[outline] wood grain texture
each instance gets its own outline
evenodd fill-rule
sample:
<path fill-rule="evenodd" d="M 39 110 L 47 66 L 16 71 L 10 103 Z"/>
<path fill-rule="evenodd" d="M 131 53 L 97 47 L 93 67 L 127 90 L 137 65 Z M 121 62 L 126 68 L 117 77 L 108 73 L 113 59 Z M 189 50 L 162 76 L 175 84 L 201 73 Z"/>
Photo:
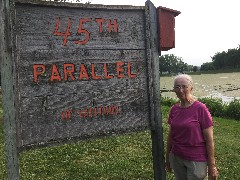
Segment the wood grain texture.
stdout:
<path fill-rule="evenodd" d="M 62 142 L 70 139 L 100 136 L 104 134 L 119 133 L 148 129 L 150 125 L 149 116 L 150 109 L 148 81 L 148 68 L 145 38 L 145 13 L 144 8 L 123 9 L 124 7 L 111 9 L 71 7 L 45 6 L 17 3 L 16 6 L 16 52 L 17 56 L 15 61 L 18 75 L 17 81 L 19 101 L 18 124 L 20 128 L 18 136 L 19 147 L 24 148 L 46 144 L 50 144 L 57 141 Z M 73 74 L 76 80 L 69 79 L 51 83 L 50 79 L 52 75 L 52 66 L 56 65 L 62 80 L 64 75 L 64 64 L 72 64 L 75 68 Z M 83 45 L 76 44 L 75 40 L 83 40 L 87 37 L 77 34 L 81 18 L 92 18 L 89 22 L 83 23 L 82 29 L 87 30 L 90 34 L 89 40 Z M 38 83 L 34 82 L 33 67 L 36 64 L 40 64 L 45 66 L 46 72 L 38 77 Z M 53 34 L 59 17 L 60 21 L 58 32 L 66 32 L 66 27 L 70 26 L 66 44 L 64 45 L 64 36 L 57 36 Z M 84 64 L 90 77 L 89 80 L 78 79 L 81 64 Z M 118 32 L 109 32 L 108 26 L 108 19 L 113 23 L 113 19 L 117 20 Z M 118 78 L 116 63 L 123 62 L 123 78 Z M 115 77 L 108 79 L 104 78 L 104 62 L 108 68 L 108 73 Z M 133 78 L 128 76 L 128 63 L 131 63 L 131 71 L 137 76 Z M 93 73 L 103 77 L 99 80 L 92 79 Z M 101 31 L 99 24 L 95 20 L 103 17 Z M 95 65 L 95 72 L 92 72 L 91 63 Z"/>
<path fill-rule="evenodd" d="M 13 37 L 14 13 L 14 2 L 10 0 L 8 1 L 0 0 L 0 51 L 1 73 L 1 88 L 3 97 L 2 98 L 3 111 L 4 111 L 3 115 L 4 123 L 4 133 L 6 153 L 7 166 L 8 178 L 10 180 L 20 180 L 19 171 L 18 157 L 17 140 L 17 130 L 16 121 L 17 115 L 15 107 L 15 103 L 16 97 L 14 91 L 16 90 L 14 84 L 16 84 L 15 79 L 15 72 L 14 74 L 15 69 L 14 62 L 14 52 L 13 48 L 14 48 L 15 41 Z"/>
<path fill-rule="evenodd" d="M 160 87 L 159 66 L 159 62 L 158 43 L 157 24 L 156 9 L 152 2 L 148 0 L 146 3 L 147 11 L 146 9 L 147 27 L 150 28 L 146 30 L 146 34 L 149 39 L 147 42 L 147 46 L 149 47 L 147 51 L 147 56 L 149 59 L 149 70 L 148 68 L 149 76 L 149 89 L 150 97 L 149 95 L 150 100 L 151 112 L 151 126 L 152 148 L 153 162 L 154 176 L 154 180 L 166 180 L 165 162 L 164 157 L 164 150 L 163 135 L 162 120 L 160 107 Z"/>

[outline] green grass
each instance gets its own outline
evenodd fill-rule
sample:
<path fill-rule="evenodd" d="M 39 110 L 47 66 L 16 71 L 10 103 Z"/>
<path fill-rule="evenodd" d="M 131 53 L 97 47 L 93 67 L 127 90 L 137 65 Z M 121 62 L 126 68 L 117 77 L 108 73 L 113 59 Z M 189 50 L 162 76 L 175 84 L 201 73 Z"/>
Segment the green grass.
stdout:
<path fill-rule="evenodd" d="M 151 138 L 149 130 L 144 132 L 134 133 L 128 135 L 116 136 L 105 138 L 83 141 L 73 144 L 50 147 L 21 152 L 19 156 L 20 171 L 21 179 L 26 180 L 124 180 L 149 180 L 153 179 L 151 147 Z M 216 159 L 220 174 L 219 179 L 233 180 L 239 179 L 240 175 L 239 168 L 240 170 L 240 133 L 238 133 L 240 128 L 240 122 L 228 119 L 214 118 L 215 124 L 214 131 L 215 135 Z M 3 135 L 3 121 L 1 117 L 0 122 L 0 180 L 7 180 L 7 176 L 5 164 L 5 151 Z M 167 129 L 166 118 L 170 107 L 162 107 L 164 137 L 166 137 Z M 168 174 L 166 179 L 173 179 L 172 175 Z"/>

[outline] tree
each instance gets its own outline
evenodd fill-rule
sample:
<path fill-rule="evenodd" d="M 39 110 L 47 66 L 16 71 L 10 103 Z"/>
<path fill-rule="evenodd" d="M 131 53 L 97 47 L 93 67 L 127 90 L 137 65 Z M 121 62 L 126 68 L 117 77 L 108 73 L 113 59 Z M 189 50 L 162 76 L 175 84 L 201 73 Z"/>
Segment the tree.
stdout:
<path fill-rule="evenodd" d="M 240 47 L 233 49 L 228 49 L 228 51 L 224 51 L 216 53 L 212 58 L 213 65 L 215 69 L 231 69 L 240 67 Z"/>
<path fill-rule="evenodd" d="M 178 57 L 172 54 L 165 54 L 167 55 L 160 56 L 159 60 L 159 64 L 160 72 L 162 75 L 164 72 L 168 72 L 168 74 L 175 73 L 179 73 L 179 72 L 183 73 L 183 72 L 188 70 L 188 65 L 185 63 L 184 63 L 182 58 L 180 57 Z"/>
<path fill-rule="evenodd" d="M 193 66 L 193 70 L 192 68 L 193 72 L 194 72 L 198 71 L 198 67 L 197 66 Z"/>
<path fill-rule="evenodd" d="M 214 62 L 206 62 L 208 63 L 203 63 L 201 66 L 200 70 L 202 71 L 206 71 L 213 70 L 215 69 L 213 63 Z"/>

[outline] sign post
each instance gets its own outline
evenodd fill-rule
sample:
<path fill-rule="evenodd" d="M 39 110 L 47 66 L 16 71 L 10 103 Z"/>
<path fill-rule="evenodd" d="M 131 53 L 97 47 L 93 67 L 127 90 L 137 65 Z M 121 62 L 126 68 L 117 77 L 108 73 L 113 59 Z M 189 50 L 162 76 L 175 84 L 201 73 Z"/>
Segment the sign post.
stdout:
<path fill-rule="evenodd" d="M 144 6 L 119 6 L 84 4 L 63 3 L 44 1 L 0 0 L 0 33 L 4 35 L 0 37 L 1 65 L 4 118 L 4 127 L 8 166 L 8 175 L 10 180 L 19 178 L 18 153 L 24 150 L 39 147 L 72 142 L 83 139 L 146 130 L 151 130 L 152 140 L 152 148 L 154 175 L 154 180 L 166 179 L 164 167 L 164 155 L 163 136 L 160 103 L 159 64 L 157 15 L 157 11 L 153 4 L 148 0 Z"/>
<path fill-rule="evenodd" d="M 16 121 L 15 96 L 14 90 L 16 91 L 15 86 L 14 88 L 15 81 L 13 73 L 15 69 L 14 64 L 14 56 L 13 49 L 15 45 L 14 37 L 13 33 L 14 11 L 14 1 L 11 0 L 7 1 L 1 0 L 0 3 L 1 10 L 0 11 L 0 38 L 0 50 L 1 54 L 0 58 L 1 62 L 1 86 L 3 97 L 2 96 L 4 115 L 4 128 L 5 140 L 6 154 L 8 174 L 8 179 L 13 180 L 19 179 L 19 167 L 18 163 L 17 142 L 17 137 L 16 130 L 17 132 Z"/>
<path fill-rule="evenodd" d="M 147 13 L 147 20 L 149 29 L 147 32 L 149 41 L 148 42 L 148 48 L 149 54 L 148 52 L 149 62 L 151 63 L 149 71 L 149 83 L 152 83 L 151 88 L 149 88 L 151 105 L 151 121 L 152 127 L 151 125 L 152 148 L 153 161 L 154 177 L 155 180 L 161 180 L 166 179 L 165 165 L 164 154 L 163 131 L 162 126 L 162 120 L 160 106 L 160 87 L 159 64 L 159 58 L 160 54 L 158 50 L 159 50 L 159 44 L 157 44 L 156 40 L 159 39 L 158 33 L 156 8 L 150 1 L 146 1 Z"/>

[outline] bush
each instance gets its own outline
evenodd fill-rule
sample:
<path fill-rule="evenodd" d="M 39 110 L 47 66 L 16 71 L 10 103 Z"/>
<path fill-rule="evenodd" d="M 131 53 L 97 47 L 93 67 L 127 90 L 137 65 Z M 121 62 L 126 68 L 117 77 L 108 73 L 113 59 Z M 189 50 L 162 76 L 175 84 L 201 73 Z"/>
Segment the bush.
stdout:
<path fill-rule="evenodd" d="M 161 105 L 170 107 L 177 103 L 179 100 L 168 97 L 161 97 Z"/>
<path fill-rule="evenodd" d="M 238 120 L 240 120 L 240 100 L 234 99 L 234 101 L 230 102 L 226 109 L 226 113 L 228 117 Z"/>
<path fill-rule="evenodd" d="M 237 120 L 240 120 L 240 100 L 236 99 L 228 104 L 226 104 L 219 98 L 211 98 L 206 97 L 202 98 L 198 98 L 199 101 L 205 104 L 208 108 L 212 116 L 225 118 L 229 118 Z M 178 101 L 179 100 L 168 97 L 162 97 L 161 100 L 161 105 L 170 107 L 174 105 L 174 104 L 178 102 Z"/>
<path fill-rule="evenodd" d="M 208 108 L 212 116 L 221 117 L 225 117 L 226 115 L 226 106 L 223 102 L 222 99 L 216 98 L 209 98 L 206 97 L 202 98 L 198 98 L 199 101 L 205 104 Z"/>

